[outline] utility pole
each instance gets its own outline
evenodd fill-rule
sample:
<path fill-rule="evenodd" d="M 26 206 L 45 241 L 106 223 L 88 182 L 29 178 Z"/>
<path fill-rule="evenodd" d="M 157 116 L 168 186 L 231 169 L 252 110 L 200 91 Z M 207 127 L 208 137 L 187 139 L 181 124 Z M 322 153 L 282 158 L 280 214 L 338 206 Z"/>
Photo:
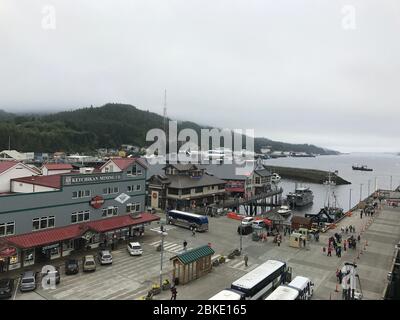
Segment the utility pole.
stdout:
<path fill-rule="evenodd" d="M 377 181 L 377 177 L 375 177 L 375 191 L 379 190 L 378 189 Z"/>
<path fill-rule="evenodd" d="M 161 258 L 160 265 L 160 280 L 159 278 L 160 284 L 160 289 L 162 286 L 162 279 L 163 261 L 164 243 L 164 236 L 168 234 L 165 232 L 164 231 L 164 227 L 163 222 L 160 221 L 160 225 L 161 243 L 161 252 L 160 254 Z"/>
<path fill-rule="evenodd" d="M 393 189 L 392 184 L 392 182 L 393 178 L 392 180 L 393 176 L 391 174 L 390 179 L 390 188 L 391 192 Z"/>
<path fill-rule="evenodd" d="M 243 229 L 242 220 L 240 223 L 240 255 L 242 252 L 242 237 Z"/>
<path fill-rule="evenodd" d="M 363 184 L 360 184 L 360 203 L 362 200 L 362 188 Z"/>
<path fill-rule="evenodd" d="M 372 181 L 368 180 L 368 197 L 370 194 L 370 182 Z"/>
<path fill-rule="evenodd" d="M 352 189 L 350 189 L 349 192 L 349 212 L 351 209 L 351 203 Z"/>

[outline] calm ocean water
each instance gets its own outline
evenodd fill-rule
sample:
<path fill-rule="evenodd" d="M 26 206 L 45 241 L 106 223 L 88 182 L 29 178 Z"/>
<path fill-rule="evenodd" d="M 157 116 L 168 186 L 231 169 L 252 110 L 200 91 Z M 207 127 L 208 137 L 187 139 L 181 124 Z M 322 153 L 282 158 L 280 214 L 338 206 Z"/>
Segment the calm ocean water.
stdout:
<path fill-rule="evenodd" d="M 350 185 L 334 186 L 330 188 L 335 193 L 339 206 L 346 211 L 358 203 L 361 196 L 362 200 L 375 190 L 375 181 L 379 189 L 390 189 L 392 182 L 392 189 L 397 188 L 400 184 L 400 156 L 391 154 L 373 153 L 354 153 L 350 154 L 333 156 L 319 156 L 315 158 L 286 158 L 270 159 L 263 162 L 267 165 L 272 165 L 325 170 L 328 171 L 338 171 L 338 175 L 351 183 Z M 328 187 L 323 185 L 282 179 L 281 184 L 284 190 L 284 196 L 294 190 L 296 183 L 305 187 L 310 187 L 314 194 L 314 203 L 298 211 L 298 213 L 314 213 L 318 212 L 320 208 L 324 206 L 326 202 Z M 358 171 L 352 170 L 352 164 L 361 164 L 366 165 L 374 170 L 372 172 Z M 351 200 L 350 197 L 350 189 L 351 191 Z"/>
<path fill-rule="evenodd" d="M 353 153 L 351 154 L 332 156 L 320 156 L 313 158 L 282 158 L 265 160 L 263 164 L 292 167 L 315 169 L 330 171 L 338 171 L 338 175 L 352 183 L 349 185 L 335 186 L 331 187 L 331 194 L 332 190 L 336 196 L 338 205 L 346 211 L 358 203 L 360 198 L 364 199 L 375 190 L 375 180 L 378 188 L 383 189 L 390 189 L 391 182 L 393 189 L 400 185 L 400 156 L 391 154 L 373 153 Z M 289 192 L 294 191 L 296 182 L 298 186 L 310 187 L 314 194 L 314 200 L 313 204 L 295 211 L 295 214 L 300 215 L 307 213 L 317 213 L 325 205 L 327 197 L 328 190 L 327 186 L 318 184 L 282 179 L 280 184 L 284 190 L 283 196 L 285 197 Z M 206 168 L 216 176 L 224 179 L 234 179 L 234 166 L 230 165 L 211 165 Z M 366 165 L 374 170 L 372 172 L 356 171 L 352 170 L 352 164 Z M 154 174 L 161 174 L 163 165 L 153 165 L 149 167 L 148 177 Z M 351 191 L 351 200 L 350 197 L 350 189 Z"/>

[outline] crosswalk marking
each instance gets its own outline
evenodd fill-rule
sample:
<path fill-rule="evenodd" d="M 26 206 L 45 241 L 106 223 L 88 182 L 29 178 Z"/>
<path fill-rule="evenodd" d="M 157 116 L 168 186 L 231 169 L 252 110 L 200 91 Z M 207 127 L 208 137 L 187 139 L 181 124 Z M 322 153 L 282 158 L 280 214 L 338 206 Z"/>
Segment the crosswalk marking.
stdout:
<path fill-rule="evenodd" d="M 175 253 L 181 253 L 185 251 L 183 246 L 183 242 L 182 244 L 175 243 L 177 242 L 164 241 L 164 250 L 167 251 Z M 156 247 L 160 245 L 161 244 L 161 240 L 159 240 L 149 244 L 151 246 Z M 186 251 L 188 251 L 194 248 L 192 247 L 188 247 L 187 246 Z"/>
<path fill-rule="evenodd" d="M 163 229 L 164 231 L 168 231 L 176 228 L 175 226 L 171 226 L 167 225 L 169 226 L 164 226 Z M 160 229 L 160 227 L 157 227 L 149 229 L 152 231 L 158 232 L 162 231 Z"/>

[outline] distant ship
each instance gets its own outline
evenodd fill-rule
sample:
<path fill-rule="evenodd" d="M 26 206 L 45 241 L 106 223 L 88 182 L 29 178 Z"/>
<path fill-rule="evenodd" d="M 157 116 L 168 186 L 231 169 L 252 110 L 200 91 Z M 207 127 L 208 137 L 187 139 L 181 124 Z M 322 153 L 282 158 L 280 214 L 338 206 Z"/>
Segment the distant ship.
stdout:
<path fill-rule="evenodd" d="M 305 206 L 312 203 L 314 198 L 313 192 L 308 188 L 302 187 L 295 189 L 295 192 L 290 192 L 287 196 L 287 202 L 290 207 L 298 207 Z"/>
<path fill-rule="evenodd" d="M 360 165 L 362 166 L 357 165 L 353 165 L 352 168 L 353 170 L 366 171 L 373 171 L 373 169 L 371 168 L 369 168 L 365 165 Z"/>

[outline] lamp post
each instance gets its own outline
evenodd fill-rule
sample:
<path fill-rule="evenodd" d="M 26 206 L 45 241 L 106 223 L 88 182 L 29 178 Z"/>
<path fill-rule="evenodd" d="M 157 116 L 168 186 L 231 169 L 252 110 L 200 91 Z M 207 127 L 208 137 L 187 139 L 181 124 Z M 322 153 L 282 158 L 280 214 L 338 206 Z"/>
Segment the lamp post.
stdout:
<path fill-rule="evenodd" d="M 240 232 L 240 255 L 242 252 L 242 238 L 243 228 L 242 221 L 240 221 L 240 227 L 239 225 L 240 230 L 239 228 Z"/>
<path fill-rule="evenodd" d="M 368 180 L 368 196 L 370 196 L 370 182 L 372 181 Z"/>
<path fill-rule="evenodd" d="M 164 243 L 164 238 L 167 234 L 168 233 L 164 232 L 164 226 L 163 222 L 160 221 L 160 226 L 161 244 L 160 261 L 160 289 L 162 286 L 162 277 L 163 261 Z"/>
<path fill-rule="evenodd" d="M 362 200 L 362 188 L 363 184 L 360 184 L 360 203 Z"/>
<path fill-rule="evenodd" d="M 393 190 L 392 183 L 393 178 L 392 180 L 393 176 L 391 174 L 390 179 L 390 190 L 391 192 Z"/>
<path fill-rule="evenodd" d="M 349 194 L 349 212 L 351 209 L 351 202 L 352 190 L 350 187 Z"/>

